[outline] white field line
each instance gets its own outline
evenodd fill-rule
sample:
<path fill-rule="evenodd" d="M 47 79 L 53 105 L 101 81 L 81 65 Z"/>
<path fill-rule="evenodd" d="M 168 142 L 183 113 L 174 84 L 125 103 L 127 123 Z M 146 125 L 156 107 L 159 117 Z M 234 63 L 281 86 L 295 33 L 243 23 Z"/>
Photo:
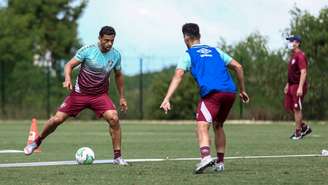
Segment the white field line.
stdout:
<path fill-rule="evenodd" d="M 53 161 L 51 162 L 40 162 L 20 163 L 14 163 L 0 164 L 0 168 L 19 167 L 29 167 L 44 166 L 48 166 L 69 165 L 77 165 L 77 161 Z M 274 158 L 287 158 L 308 157 L 322 157 L 322 155 L 318 154 L 305 154 L 303 155 L 281 155 L 261 156 L 243 156 L 225 157 L 225 159 L 255 159 Z M 152 162 L 171 161 L 189 161 L 200 160 L 200 158 L 171 158 L 173 159 L 166 157 L 168 158 L 162 159 L 128 159 L 125 161 L 134 163 L 135 162 Z M 96 160 L 95 159 L 94 164 L 113 164 L 113 160 Z"/>
<path fill-rule="evenodd" d="M 0 154 L 4 154 L 13 153 L 22 153 L 25 151 L 19 150 L 0 150 Z"/>

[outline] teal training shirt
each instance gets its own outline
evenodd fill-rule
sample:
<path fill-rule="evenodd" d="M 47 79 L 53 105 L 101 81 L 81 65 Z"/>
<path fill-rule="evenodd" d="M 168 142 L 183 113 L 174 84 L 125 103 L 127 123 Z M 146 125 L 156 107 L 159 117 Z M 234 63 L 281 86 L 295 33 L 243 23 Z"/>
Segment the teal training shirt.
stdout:
<path fill-rule="evenodd" d="M 111 48 L 111 50 L 105 53 L 102 52 L 97 44 L 93 44 L 91 45 L 87 45 L 79 49 L 74 57 L 77 60 L 81 62 L 81 65 L 79 73 L 74 89 L 75 92 L 83 94 L 94 95 L 105 93 L 108 91 L 109 81 L 110 72 L 114 69 L 115 70 L 121 70 L 121 56 L 119 52 L 115 48 Z"/>

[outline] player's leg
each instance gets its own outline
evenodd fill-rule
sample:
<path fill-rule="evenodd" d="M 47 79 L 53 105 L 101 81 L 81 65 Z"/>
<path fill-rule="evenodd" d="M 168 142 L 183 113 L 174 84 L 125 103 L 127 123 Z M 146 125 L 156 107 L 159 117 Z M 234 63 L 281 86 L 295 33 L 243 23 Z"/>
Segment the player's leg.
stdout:
<path fill-rule="evenodd" d="M 198 141 L 201 159 L 200 163 L 197 164 L 195 171 L 195 173 L 202 173 L 205 169 L 213 164 L 212 158 L 211 157 L 210 144 L 209 129 L 212 123 L 212 117 L 215 117 L 216 113 L 216 109 L 214 104 L 212 104 L 212 94 L 211 94 L 204 98 L 203 98 L 198 102 L 196 118 L 197 123 L 196 128 L 196 133 Z"/>
<path fill-rule="evenodd" d="M 233 93 L 218 93 L 217 95 L 218 103 L 217 107 L 219 107 L 218 113 L 217 114 L 215 123 L 213 126 L 215 137 L 216 150 L 217 154 L 217 158 L 214 165 L 214 170 L 217 171 L 223 171 L 224 169 L 224 158 L 226 143 L 226 139 L 224 130 L 223 126 L 225 121 L 228 116 L 231 109 L 235 100 L 235 94 Z"/>
<path fill-rule="evenodd" d="M 217 171 L 223 171 L 224 169 L 224 158 L 226 142 L 226 138 L 224 130 L 222 126 L 222 123 L 217 123 L 213 126 L 215 137 L 215 143 L 217 155 L 217 158 L 215 162 L 214 170 Z"/>
<path fill-rule="evenodd" d="M 312 130 L 310 126 L 304 122 L 303 118 L 303 114 L 302 115 L 302 122 L 301 126 L 302 130 L 301 133 L 303 137 L 313 132 L 312 131 Z M 301 112 L 303 113 L 303 109 L 302 111 L 303 105 L 303 101 L 305 96 L 307 92 L 307 85 L 305 85 L 303 89 L 303 96 L 298 98 L 298 102 L 300 107 Z"/>
<path fill-rule="evenodd" d="M 103 94 L 103 95 L 96 97 L 91 101 L 90 108 L 95 111 L 98 117 L 102 117 L 106 120 L 109 125 L 109 133 L 112 139 L 112 144 L 114 156 L 114 163 L 116 164 L 123 165 L 127 165 L 127 162 L 123 160 L 123 159 L 121 155 L 121 129 L 119 120 L 118 113 L 116 110 L 115 106 L 112 101 L 108 96 L 107 94 Z"/>
<path fill-rule="evenodd" d="M 295 110 L 294 112 L 295 107 L 295 103 L 297 103 L 297 99 L 296 94 L 295 85 L 290 85 L 289 84 L 287 93 L 285 94 L 284 101 L 284 106 L 286 110 L 288 113 L 292 113 L 294 117 L 296 127 L 297 129 L 297 122 L 295 118 Z M 296 136 L 297 132 L 295 128 L 295 130 L 290 137 L 290 139 L 296 138 Z M 299 134 L 297 138 L 301 139 Z M 298 107 L 298 104 L 296 104 L 296 107 Z"/>
<path fill-rule="evenodd" d="M 57 127 L 65 121 L 69 116 L 68 114 L 63 112 L 57 111 L 55 115 L 50 118 L 46 123 L 39 137 L 40 142 L 53 132 L 55 131 Z"/>
<path fill-rule="evenodd" d="M 197 122 L 196 133 L 199 145 L 201 158 L 203 158 L 209 156 L 210 156 L 210 143 L 209 130 L 210 124 L 209 126 L 208 122 L 203 121 L 199 121 Z"/>
<path fill-rule="evenodd" d="M 196 132 L 197 137 L 198 141 L 201 159 L 200 163 L 197 164 L 195 171 L 195 173 L 202 173 L 204 169 L 212 165 L 212 161 L 210 147 L 209 126 L 210 127 L 209 123 L 205 121 L 197 121 Z"/>
<path fill-rule="evenodd" d="M 112 138 L 112 145 L 114 152 L 114 158 L 120 157 L 121 156 L 120 152 L 121 148 L 121 130 L 119 122 L 118 114 L 116 110 L 107 110 L 103 115 L 104 119 L 106 120 L 109 125 L 109 133 Z M 118 152 L 120 153 L 117 153 Z"/>
<path fill-rule="evenodd" d="M 290 96 L 290 97 L 292 104 L 293 111 L 295 123 L 295 131 L 293 135 L 290 138 L 294 140 L 298 140 L 302 139 L 305 135 L 310 134 L 312 131 L 310 127 L 303 122 L 303 116 L 302 111 L 303 105 L 303 99 L 306 92 L 306 89 L 303 89 L 304 95 L 301 97 L 299 97 L 295 94 L 297 93 L 298 85 L 293 85 L 291 86 L 290 87 L 290 92 L 289 90 Z"/>
<path fill-rule="evenodd" d="M 119 121 L 118 114 L 116 110 L 107 110 L 103 115 L 104 119 L 108 122 L 109 126 L 109 132 L 111 136 L 112 140 L 113 151 L 114 155 L 114 164 L 125 165 L 129 164 L 124 160 L 123 159 L 121 153 L 121 129 Z"/>
<path fill-rule="evenodd" d="M 55 115 L 50 118 L 46 123 L 39 137 L 38 137 L 30 144 L 25 147 L 24 150 L 25 155 L 31 155 L 35 149 L 37 149 L 41 144 L 42 140 L 43 140 L 49 135 L 56 130 L 57 127 L 62 123 L 69 117 L 68 114 L 67 114 L 63 112 L 57 111 Z"/>
<path fill-rule="evenodd" d="M 38 148 L 42 141 L 44 139 L 50 134 L 55 131 L 58 126 L 62 123 L 70 116 L 76 116 L 79 112 L 85 108 L 87 100 L 85 96 L 81 96 L 76 94 L 72 94 L 66 97 L 64 101 L 58 109 L 55 115 L 50 118 L 46 123 L 39 137 L 35 139 L 35 141 L 29 145 L 27 145 L 24 149 L 24 153 L 27 155 L 31 155 L 36 148 Z"/>
<path fill-rule="evenodd" d="M 302 138 L 302 133 L 301 135 L 302 127 L 302 111 L 299 109 L 294 109 L 294 113 L 295 127 L 295 137 L 294 137 L 291 139 L 297 140 Z"/>
<path fill-rule="evenodd" d="M 302 139 L 305 136 L 311 133 L 312 131 L 312 130 L 309 125 L 305 124 L 303 120 L 302 106 L 303 98 L 304 97 L 295 97 L 294 104 L 295 105 L 294 108 L 293 113 L 294 111 L 295 128 L 295 132 L 291 139 L 296 140 Z"/>

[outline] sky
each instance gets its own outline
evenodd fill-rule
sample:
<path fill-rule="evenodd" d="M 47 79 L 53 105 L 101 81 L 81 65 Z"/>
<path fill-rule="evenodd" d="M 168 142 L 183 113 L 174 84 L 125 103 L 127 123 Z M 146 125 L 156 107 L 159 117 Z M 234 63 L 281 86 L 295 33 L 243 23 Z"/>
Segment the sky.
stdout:
<path fill-rule="evenodd" d="M 79 25 L 78 29 L 80 38 L 84 44 L 91 44 L 97 42 L 98 33 L 102 26 L 107 25 L 113 26 L 117 32 L 114 47 L 120 51 L 122 55 L 122 65 L 124 73 L 128 75 L 133 75 L 139 73 L 139 59 L 143 59 L 143 72 L 156 71 L 174 65 L 181 59 L 186 49 L 182 36 L 181 27 L 185 22 L 193 22 L 199 24 L 202 37 L 200 42 L 216 46 L 221 37 L 229 44 L 235 44 L 243 40 L 249 35 L 254 32 L 258 32 L 266 37 L 268 41 L 268 47 L 272 50 L 276 50 L 285 46 L 285 41 L 282 35 L 285 29 L 289 27 L 291 16 L 289 12 L 296 6 L 317 16 L 321 8 L 328 7 L 328 0 L 164 0 L 89 0 L 89 3 L 79 21 Z"/>

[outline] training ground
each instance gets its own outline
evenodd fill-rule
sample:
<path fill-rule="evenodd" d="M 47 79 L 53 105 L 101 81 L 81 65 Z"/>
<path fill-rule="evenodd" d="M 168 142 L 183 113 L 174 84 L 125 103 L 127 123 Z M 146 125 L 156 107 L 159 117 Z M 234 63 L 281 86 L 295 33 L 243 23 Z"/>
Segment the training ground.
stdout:
<path fill-rule="evenodd" d="M 194 129 L 194 122 L 182 121 L 122 121 L 123 139 L 123 156 L 130 161 L 131 166 L 116 166 L 112 164 L 112 157 L 111 140 L 108 134 L 108 128 L 104 121 L 77 121 L 71 120 L 58 128 L 56 132 L 46 139 L 41 147 L 41 152 L 27 157 L 21 152 L 26 142 L 31 121 L 0 121 L 0 184 L 34 184 L 102 184 L 147 185 L 166 184 L 170 185 L 215 184 L 307 184 L 328 184 L 328 157 L 322 157 L 320 153 L 322 149 L 328 149 L 328 122 L 310 122 L 314 133 L 300 141 L 293 141 L 288 138 L 293 130 L 292 122 L 236 121 L 230 121 L 225 126 L 227 141 L 227 147 L 225 163 L 225 171 L 221 173 L 215 173 L 210 169 L 206 170 L 204 174 L 198 175 L 193 174 L 193 170 L 198 160 L 199 154 Z M 83 146 L 87 146 L 95 150 L 96 160 L 94 165 L 77 165 L 73 158 L 76 150 Z M 38 121 L 39 131 L 43 126 L 43 121 Z M 215 157 L 214 142 L 212 148 L 212 156 Z"/>

